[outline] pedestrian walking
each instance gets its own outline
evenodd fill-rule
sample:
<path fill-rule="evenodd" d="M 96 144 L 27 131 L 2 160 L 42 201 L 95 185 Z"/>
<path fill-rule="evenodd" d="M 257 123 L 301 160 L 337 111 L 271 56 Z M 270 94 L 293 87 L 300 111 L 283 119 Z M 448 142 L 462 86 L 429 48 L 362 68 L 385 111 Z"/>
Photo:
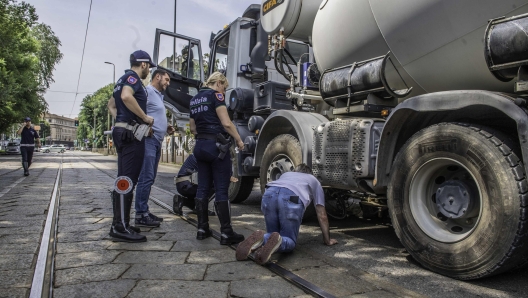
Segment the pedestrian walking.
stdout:
<path fill-rule="evenodd" d="M 240 150 L 244 149 L 244 144 L 234 125 L 231 121 L 228 114 L 225 101 L 225 91 L 228 86 L 228 82 L 225 76 L 219 72 L 214 72 L 205 83 L 205 88 L 200 89 L 197 95 L 192 98 L 190 104 L 190 130 L 195 135 L 196 141 L 194 152 L 198 167 L 198 188 L 195 202 L 198 221 L 197 239 L 201 240 L 211 236 L 208 221 L 208 196 L 214 181 L 216 211 L 221 225 L 221 237 L 220 244 L 227 245 L 244 241 L 244 236 L 234 232 L 231 224 L 230 207 L 228 197 L 228 190 L 231 174 L 231 161 L 229 149 L 231 145 L 229 138 L 231 136 Z"/>
<path fill-rule="evenodd" d="M 151 82 L 146 88 L 148 96 L 147 105 L 147 114 L 155 119 L 152 127 L 153 135 L 145 137 L 145 153 L 141 170 L 138 180 L 136 191 L 135 204 L 136 215 L 135 222 L 135 226 L 158 227 L 163 219 L 149 212 L 148 202 L 152 186 L 155 180 L 161 155 L 161 144 L 166 134 L 172 134 L 174 130 L 173 126 L 168 124 L 162 92 L 170 85 L 170 75 L 164 70 L 158 69 L 153 72 Z"/>
<path fill-rule="evenodd" d="M 20 146 L 20 150 L 22 158 L 22 163 L 24 171 L 24 176 L 29 176 L 29 168 L 32 163 L 32 159 L 35 146 L 36 145 L 40 148 L 40 137 L 38 133 L 31 124 L 31 117 L 25 117 L 23 125 L 18 129 L 17 134 L 21 136 Z"/>
<path fill-rule="evenodd" d="M 255 232 L 244 241 L 238 245 L 236 252 L 236 259 L 240 261 L 246 259 L 252 251 L 255 251 L 255 259 L 257 263 L 262 265 L 268 262 L 274 252 L 289 253 L 295 248 L 300 227 L 304 212 L 309 205 L 313 201 L 325 244 L 330 246 L 336 244 L 337 240 L 330 238 L 329 225 L 325 207 L 324 194 L 320 183 L 312 174 L 311 168 L 305 164 L 300 164 L 293 171 L 282 174 L 279 179 L 266 184 L 266 190 L 262 198 L 261 209 L 265 217 L 266 233 L 260 230 Z"/>
<path fill-rule="evenodd" d="M 148 94 L 141 80 L 148 76 L 150 67 L 155 67 L 148 53 L 138 50 L 130 55 L 130 61 L 131 69 L 126 70 L 124 75 L 118 80 L 114 88 L 113 97 L 109 100 L 108 107 L 111 113 L 115 118 L 115 124 L 112 135 L 118 156 L 118 176 L 125 176 L 131 179 L 134 188 L 136 186 L 143 162 L 145 147 L 145 138 L 141 136 L 136 137 L 133 132 L 138 123 L 152 125 L 154 121 L 153 117 L 146 115 Z M 147 240 L 145 236 L 139 234 L 140 230 L 136 227 L 129 226 L 130 212 L 133 199 L 133 189 L 125 195 L 121 205 L 120 194 L 115 191 L 112 192 L 113 220 L 109 235 L 117 240 L 132 242 L 142 242 Z"/>

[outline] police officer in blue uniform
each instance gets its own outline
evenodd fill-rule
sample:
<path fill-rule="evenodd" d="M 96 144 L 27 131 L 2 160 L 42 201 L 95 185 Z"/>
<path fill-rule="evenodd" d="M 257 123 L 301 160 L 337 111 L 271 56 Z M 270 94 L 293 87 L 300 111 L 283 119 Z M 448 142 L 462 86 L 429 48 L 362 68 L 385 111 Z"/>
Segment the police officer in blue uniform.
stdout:
<path fill-rule="evenodd" d="M 244 148 L 244 144 L 234 125 L 228 116 L 225 100 L 225 90 L 228 86 L 228 82 L 225 76 L 219 72 L 214 72 L 205 83 L 206 87 L 201 89 L 198 94 L 191 99 L 190 106 L 190 128 L 196 139 L 196 145 L 194 151 L 198 166 L 198 189 L 195 201 L 195 207 L 198 219 L 198 225 L 197 240 L 203 240 L 211 235 L 208 223 L 208 196 L 214 181 L 214 186 L 216 195 L 215 200 L 216 211 L 221 225 L 221 239 L 220 244 L 225 245 L 238 243 L 244 240 L 244 236 L 234 232 L 231 225 L 230 210 L 228 195 L 231 173 L 231 161 L 229 149 L 231 143 L 227 141 L 231 135 L 240 151 Z"/>
<path fill-rule="evenodd" d="M 22 157 L 22 163 L 24 170 L 24 175 L 27 176 L 29 175 L 29 168 L 31 164 L 35 145 L 40 146 L 40 138 L 38 133 L 31 125 L 31 120 L 28 116 L 24 120 L 24 125 L 19 128 L 17 134 L 21 135 L 20 149 Z"/>
<path fill-rule="evenodd" d="M 131 54 L 130 59 L 131 69 L 125 71 L 125 73 L 117 82 L 114 89 L 113 96 L 109 101 L 108 106 L 110 111 L 115 118 L 115 125 L 112 132 L 112 136 L 118 155 L 118 176 L 126 176 L 131 179 L 135 187 L 142 167 L 145 149 L 145 139 L 140 140 L 136 139 L 133 133 L 133 127 L 137 124 L 145 124 L 152 125 L 154 119 L 146 114 L 147 98 L 147 92 L 141 80 L 146 79 L 149 73 L 149 68 L 155 67 L 148 53 L 138 50 Z M 142 242 L 147 240 L 145 236 L 139 234 L 140 230 L 129 225 L 130 213 L 133 197 L 133 190 L 124 195 L 123 205 L 121 205 L 120 199 L 120 195 L 114 190 L 112 194 L 113 210 L 114 215 L 111 229 L 109 235 L 117 240 L 131 242 Z"/>

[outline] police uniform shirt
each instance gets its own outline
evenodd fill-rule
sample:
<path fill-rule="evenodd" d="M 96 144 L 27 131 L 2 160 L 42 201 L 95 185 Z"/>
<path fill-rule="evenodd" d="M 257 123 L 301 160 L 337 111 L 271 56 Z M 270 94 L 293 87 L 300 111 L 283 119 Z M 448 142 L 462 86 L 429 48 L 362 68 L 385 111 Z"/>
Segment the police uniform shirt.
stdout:
<path fill-rule="evenodd" d="M 222 106 L 226 106 L 224 95 L 209 88 L 202 88 L 197 95 L 192 98 L 190 104 L 190 116 L 194 121 L 198 135 L 203 134 L 210 134 L 227 133 L 223 127 L 219 118 L 216 113 L 216 109 Z"/>
<path fill-rule="evenodd" d="M 40 138 L 37 131 L 32 127 L 28 128 L 25 125 L 21 133 L 21 140 L 20 144 L 23 145 L 34 145 L 35 141 L 33 141 L 37 138 Z"/>
<path fill-rule="evenodd" d="M 133 95 L 141 109 L 146 113 L 147 105 L 147 93 L 145 88 L 142 83 L 140 78 L 136 72 L 131 70 L 126 70 L 124 75 L 118 80 L 114 89 L 113 95 L 117 109 L 116 122 L 128 122 L 132 120 L 138 120 L 137 116 L 127 108 L 122 99 L 121 96 L 122 91 L 125 86 L 130 86 L 133 90 Z"/>

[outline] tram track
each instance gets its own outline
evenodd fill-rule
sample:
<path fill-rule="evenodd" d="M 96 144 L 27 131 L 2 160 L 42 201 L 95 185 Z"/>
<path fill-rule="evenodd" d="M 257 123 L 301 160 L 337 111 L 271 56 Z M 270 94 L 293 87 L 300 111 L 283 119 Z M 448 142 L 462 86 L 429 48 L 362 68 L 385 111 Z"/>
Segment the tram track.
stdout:
<path fill-rule="evenodd" d="M 329 293 L 316 285 L 306 280 L 276 263 L 267 263 L 264 267 L 305 292 L 316 297 L 332 298 L 337 297 L 330 293 Z M 198 223 L 186 213 L 181 216 L 174 213 L 171 206 L 152 196 L 150 196 L 150 200 L 173 215 L 182 218 L 190 224 L 196 227 Z M 90 161 L 78 155 L 79 158 L 92 166 L 96 169 L 104 173 L 114 180 L 118 176 L 108 170 L 99 168 L 94 162 Z M 217 230 L 211 229 L 213 238 L 220 241 L 221 235 Z M 153 185 L 152 188 L 165 193 L 172 196 L 176 194 Z M 237 245 L 229 245 L 230 249 L 236 250 Z M 250 254 L 249 258 L 253 261 L 255 260 Z"/>

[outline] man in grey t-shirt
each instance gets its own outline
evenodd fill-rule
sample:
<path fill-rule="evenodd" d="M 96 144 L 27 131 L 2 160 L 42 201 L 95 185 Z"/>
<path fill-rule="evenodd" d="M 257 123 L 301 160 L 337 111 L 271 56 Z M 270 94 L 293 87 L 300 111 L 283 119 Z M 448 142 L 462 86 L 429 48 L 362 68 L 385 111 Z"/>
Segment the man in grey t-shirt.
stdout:
<path fill-rule="evenodd" d="M 237 260 L 245 260 L 251 252 L 256 250 L 255 255 L 256 262 L 262 265 L 268 262 L 271 256 L 275 252 L 290 252 L 295 248 L 296 242 L 304 212 L 308 205 L 313 201 L 323 236 L 324 243 L 330 246 L 336 244 L 337 240 L 330 238 L 328 218 L 327 219 L 323 190 L 320 183 L 312 174 L 312 169 L 305 164 L 301 164 L 295 168 L 294 172 L 287 172 L 281 175 L 278 180 L 268 183 L 262 199 L 261 209 L 265 218 L 267 233 L 259 230 L 238 245 L 236 252 L 236 256 Z"/>
<path fill-rule="evenodd" d="M 174 132 L 174 128 L 168 124 L 162 92 L 169 86 L 170 82 L 169 74 L 165 70 L 157 69 L 152 73 L 152 81 L 146 88 L 148 96 L 147 101 L 147 115 L 155 119 L 152 127 L 153 133 L 151 136 L 145 138 L 145 153 L 142 168 L 138 180 L 136 191 L 135 204 L 136 213 L 135 226 L 158 227 L 163 219 L 154 215 L 149 212 L 148 203 L 150 192 L 156 176 L 161 153 L 161 144 L 166 133 L 170 134 Z"/>

